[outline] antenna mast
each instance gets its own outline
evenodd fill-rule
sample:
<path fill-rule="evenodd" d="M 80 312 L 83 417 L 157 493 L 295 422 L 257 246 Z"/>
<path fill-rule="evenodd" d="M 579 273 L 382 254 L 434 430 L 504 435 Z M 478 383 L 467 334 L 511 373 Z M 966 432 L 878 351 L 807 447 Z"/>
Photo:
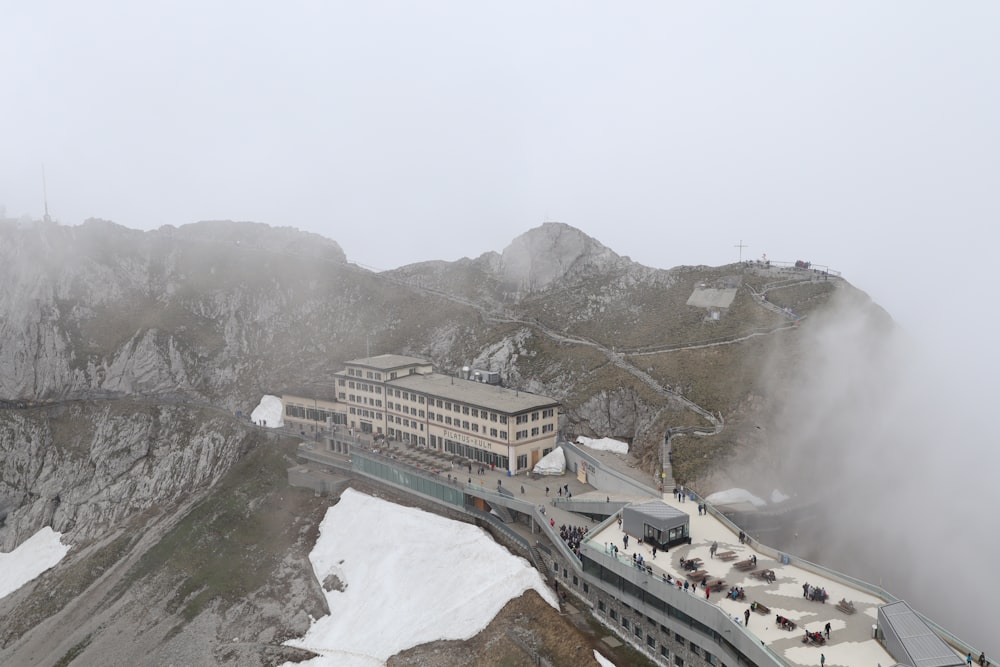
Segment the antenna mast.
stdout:
<path fill-rule="evenodd" d="M 44 163 L 42 166 L 43 188 L 44 218 L 43 218 L 44 222 L 48 223 L 52 222 L 48 211 L 47 200 L 47 188 L 45 172 Z"/>

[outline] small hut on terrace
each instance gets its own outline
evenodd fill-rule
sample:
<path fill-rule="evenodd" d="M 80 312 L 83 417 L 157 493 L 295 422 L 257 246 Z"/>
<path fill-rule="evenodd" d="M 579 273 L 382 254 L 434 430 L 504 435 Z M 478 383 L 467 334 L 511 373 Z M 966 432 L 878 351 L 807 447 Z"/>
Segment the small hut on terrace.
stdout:
<path fill-rule="evenodd" d="M 643 503 L 628 505 L 622 509 L 622 528 L 628 535 L 641 538 L 644 542 L 665 550 L 669 547 L 683 543 L 690 543 L 689 527 L 690 517 L 686 513 L 658 500 Z"/>

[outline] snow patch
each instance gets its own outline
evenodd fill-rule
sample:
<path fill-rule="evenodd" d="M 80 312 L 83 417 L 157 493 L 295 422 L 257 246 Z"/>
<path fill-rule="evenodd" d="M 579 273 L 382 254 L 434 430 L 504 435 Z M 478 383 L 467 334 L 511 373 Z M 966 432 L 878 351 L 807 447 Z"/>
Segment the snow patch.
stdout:
<path fill-rule="evenodd" d="M 628 454 L 628 444 L 611 438 L 606 438 L 594 439 L 583 436 L 577 437 L 577 443 L 588 448 L 603 451 L 609 451 L 620 454 Z"/>
<path fill-rule="evenodd" d="M 609 660 L 597 651 L 595 649 L 593 652 L 595 658 L 601 667 L 616 667 L 614 663 Z"/>
<path fill-rule="evenodd" d="M 61 534 L 46 526 L 9 553 L 0 553 L 0 598 L 5 597 L 60 562 L 69 550 L 69 546 L 61 543 Z"/>
<path fill-rule="evenodd" d="M 440 639 L 467 639 L 481 632 L 508 601 L 533 588 L 554 608 L 558 609 L 557 597 L 528 562 L 511 554 L 479 528 L 415 509 L 401 506 L 347 489 L 337 504 L 329 509 L 319 528 L 320 535 L 309 557 L 316 577 L 321 583 L 334 574 L 345 586 L 324 591 L 330 614 L 314 621 L 304 637 L 285 642 L 320 654 L 298 667 L 366 667 L 385 664 L 388 657 L 413 646 Z"/>
<path fill-rule="evenodd" d="M 271 428 L 278 428 L 283 426 L 283 416 L 282 403 L 279 397 L 271 395 L 263 395 L 257 407 L 251 412 L 251 421 L 255 424 L 262 425 Z"/>
<path fill-rule="evenodd" d="M 534 467 L 531 472 L 542 475 L 561 475 L 565 473 L 566 467 L 566 461 L 564 452 L 562 447 L 557 447 L 542 458 Z"/>
<path fill-rule="evenodd" d="M 710 504 L 717 505 L 729 505 L 747 502 L 756 507 L 763 507 L 767 504 L 764 500 L 741 488 L 734 488 L 710 494 L 705 500 Z"/>

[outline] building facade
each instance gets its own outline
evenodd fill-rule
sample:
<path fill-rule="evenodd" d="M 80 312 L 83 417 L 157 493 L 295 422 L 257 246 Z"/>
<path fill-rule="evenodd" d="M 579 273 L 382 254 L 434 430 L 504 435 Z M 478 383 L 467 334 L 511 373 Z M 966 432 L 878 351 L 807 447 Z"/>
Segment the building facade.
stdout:
<path fill-rule="evenodd" d="M 387 354 L 346 362 L 344 370 L 335 374 L 336 401 L 320 401 L 310 407 L 312 399 L 290 394 L 282 398 L 286 422 L 297 430 L 299 425 L 313 426 L 313 430 L 301 430 L 302 435 L 317 435 L 323 424 L 341 425 L 358 434 L 381 434 L 392 440 L 452 453 L 515 474 L 529 469 L 557 445 L 560 404 L 552 398 L 509 389 L 481 381 L 435 373 L 431 363 L 419 358 Z M 308 421 L 309 416 L 326 419 L 320 423 Z"/>

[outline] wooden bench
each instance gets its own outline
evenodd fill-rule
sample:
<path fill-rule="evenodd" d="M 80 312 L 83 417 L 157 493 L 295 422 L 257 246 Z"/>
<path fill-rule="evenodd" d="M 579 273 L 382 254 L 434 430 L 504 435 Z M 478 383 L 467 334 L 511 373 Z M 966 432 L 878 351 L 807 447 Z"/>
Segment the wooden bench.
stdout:
<path fill-rule="evenodd" d="M 843 599 L 836 604 L 837 608 L 842 612 L 848 614 L 854 614 L 856 610 L 853 602 L 848 601 L 845 599 Z"/>
<path fill-rule="evenodd" d="M 748 571 L 753 569 L 754 565 L 753 561 L 749 560 L 743 560 L 732 565 L 737 569 L 743 571 Z"/>
<path fill-rule="evenodd" d="M 770 608 L 763 604 L 758 602 L 751 602 L 751 609 L 756 612 L 762 615 L 766 616 L 770 614 Z"/>
<path fill-rule="evenodd" d="M 710 578 L 707 585 L 710 590 L 714 592 L 721 592 L 726 585 L 725 579 Z"/>
<path fill-rule="evenodd" d="M 694 580 L 699 582 L 707 576 L 707 570 L 699 570 L 687 572 L 687 578 Z"/>
<path fill-rule="evenodd" d="M 687 559 L 681 558 L 680 561 L 680 568 L 684 570 L 696 570 L 701 568 L 702 564 L 702 559 L 698 558 Z"/>
<path fill-rule="evenodd" d="M 737 552 L 731 551 L 726 551 L 717 553 L 716 552 L 716 557 L 724 561 L 728 561 L 735 560 L 738 556 Z"/>
<path fill-rule="evenodd" d="M 797 624 L 790 619 L 779 614 L 780 615 L 776 615 L 776 626 L 781 628 L 785 630 L 792 631 L 797 628 Z"/>
<path fill-rule="evenodd" d="M 768 582 L 774 582 L 776 578 L 774 571 L 770 569 L 766 569 L 757 570 L 750 573 L 751 576 Z"/>

